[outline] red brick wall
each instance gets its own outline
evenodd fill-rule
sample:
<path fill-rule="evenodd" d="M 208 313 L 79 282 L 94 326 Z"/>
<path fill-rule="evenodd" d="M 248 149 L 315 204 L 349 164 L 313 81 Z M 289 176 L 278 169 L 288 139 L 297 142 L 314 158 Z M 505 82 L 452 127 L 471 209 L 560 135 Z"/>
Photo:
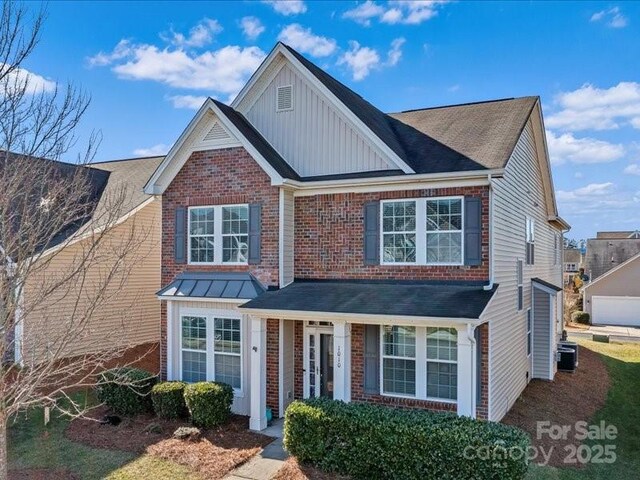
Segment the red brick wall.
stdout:
<path fill-rule="evenodd" d="M 304 328 L 304 321 L 296 321 L 294 328 L 294 399 L 303 399 L 304 364 L 303 351 L 304 340 L 303 342 Z"/>
<path fill-rule="evenodd" d="M 278 418 L 279 412 L 279 323 L 279 319 L 268 319 L 267 323 L 266 368 L 266 406 L 272 409 L 273 418 Z"/>
<path fill-rule="evenodd" d="M 249 271 L 267 286 L 278 285 L 278 236 L 279 192 L 277 187 L 271 186 L 269 177 L 243 148 L 236 147 L 211 151 L 194 152 L 163 194 L 162 201 L 162 253 L 161 274 L 162 286 L 167 285 L 180 273 L 184 271 Z M 213 266 L 178 264 L 174 262 L 174 232 L 175 210 L 177 206 L 219 205 L 237 203 L 258 203 L 262 205 L 261 264 L 238 266 L 219 265 Z M 166 306 L 163 301 L 161 313 L 161 348 L 162 376 L 166 379 Z"/>
<path fill-rule="evenodd" d="M 299 278 L 404 279 L 408 280 L 423 279 L 446 280 L 488 280 L 489 244 L 488 228 L 489 202 L 489 187 L 467 187 L 463 188 L 430 189 L 394 192 L 332 194 L 306 197 L 297 197 L 295 201 L 295 277 Z M 364 265 L 363 256 L 363 232 L 364 228 L 363 211 L 365 202 L 376 200 L 399 198 L 409 198 L 452 195 L 468 195 L 482 198 L 482 264 L 478 266 L 398 266 Z"/>
<path fill-rule="evenodd" d="M 481 333 L 481 343 L 476 347 L 481 349 L 481 398 L 476 407 L 476 412 L 477 418 L 486 420 L 488 417 L 488 410 L 489 396 L 488 392 L 489 378 L 489 324 L 486 323 L 478 327 Z"/>
<path fill-rule="evenodd" d="M 352 401 L 356 401 L 381 404 L 397 407 L 426 409 L 444 411 L 456 411 L 456 405 L 453 404 L 406 398 L 389 397 L 376 394 L 368 394 L 364 392 L 364 324 L 352 324 L 351 329 L 351 367 L 352 371 L 351 380 L 351 395 Z"/>

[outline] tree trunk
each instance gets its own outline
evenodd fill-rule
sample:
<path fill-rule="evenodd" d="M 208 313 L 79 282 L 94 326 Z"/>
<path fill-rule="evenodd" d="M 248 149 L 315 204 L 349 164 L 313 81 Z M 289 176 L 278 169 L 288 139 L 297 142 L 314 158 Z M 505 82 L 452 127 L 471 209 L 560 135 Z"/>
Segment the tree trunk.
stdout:
<path fill-rule="evenodd" d="M 3 411 L 0 415 L 0 480 L 7 480 L 8 478 L 7 448 L 7 421 Z"/>

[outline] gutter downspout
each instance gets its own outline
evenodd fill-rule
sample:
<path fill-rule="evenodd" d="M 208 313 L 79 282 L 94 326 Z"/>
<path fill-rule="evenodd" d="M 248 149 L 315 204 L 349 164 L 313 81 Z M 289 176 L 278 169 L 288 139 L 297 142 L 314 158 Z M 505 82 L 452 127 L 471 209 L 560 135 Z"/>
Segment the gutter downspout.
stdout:
<path fill-rule="evenodd" d="M 491 173 L 488 174 L 489 188 L 489 218 L 488 222 L 489 230 L 489 253 L 490 257 L 489 262 L 489 284 L 483 287 L 485 291 L 489 291 L 493 289 L 494 283 L 494 260 L 495 262 L 494 253 L 494 232 L 493 223 L 494 211 L 493 213 L 494 205 L 493 196 L 494 192 L 493 185 L 493 178 Z"/>

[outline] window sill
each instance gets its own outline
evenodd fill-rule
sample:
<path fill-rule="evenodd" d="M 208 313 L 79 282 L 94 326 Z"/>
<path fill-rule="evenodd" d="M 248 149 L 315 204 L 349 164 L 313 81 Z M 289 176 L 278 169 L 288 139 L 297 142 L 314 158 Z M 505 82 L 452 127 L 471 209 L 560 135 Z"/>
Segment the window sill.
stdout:
<path fill-rule="evenodd" d="M 186 264 L 188 265 L 201 266 L 249 266 L 248 262 L 225 262 L 221 263 L 211 262 L 194 262 L 190 261 Z"/>
<path fill-rule="evenodd" d="M 450 266 L 458 266 L 460 267 L 465 266 L 464 263 L 416 263 L 418 262 L 413 263 L 387 262 L 381 262 L 380 265 L 383 266 L 414 266 L 427 267 Z"/>
<path fill-rule="evenodd" d="M 395 394 L 380 392 L 380 395 L 386 398 L 393 398 L 406 399 L 420 401 L 439 403 L 455 405 L 457 404 L 457 400 L 446 399 L 434 398 L 432 397 L 422 398 L 414 396 Z"/>

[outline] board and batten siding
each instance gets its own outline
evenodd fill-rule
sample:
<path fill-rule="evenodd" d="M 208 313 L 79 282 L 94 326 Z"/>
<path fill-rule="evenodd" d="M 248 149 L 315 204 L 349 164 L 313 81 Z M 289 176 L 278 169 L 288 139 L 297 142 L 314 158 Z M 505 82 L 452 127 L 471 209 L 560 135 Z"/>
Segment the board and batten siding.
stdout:
<path fill-rule="evenodd" d="M 550 371 L 550 361 L 549 340 L 552 333 L 550 320 L 551 296 L 546 292 L 534 287 L 532 301 L 533 342 L 532 355 L 532 378 L 550 379 L 552 375 Z"/>
<path fill-rule="evenodd" d="M 545 201 L 542 176 L 537 157 L 532 124 L 530 119 L 520 137 L 505 170 L 504 177 L 493 180 L 492 200 L 493 204 L 492 233 L 493 242 L 492 253 L 494 260 L 494 281 L 500 285 L 486 313 L 490 321 L 490 333 L 489 414 L 490 420 L 500 420 L 511 407 L 527 384 L 531 376 L 527 351 L 527 335 L 526 310 L 531 307 L 532 286 L 531 279 L 537 277 L 557 285 L 562 285 L 562 275 L 561 262 L 554 263 L 554 237 L 561 232 L 549 224 Z M 525 258 L 525 216 L 535 218 L 535 265 L 526 265 Z M 516 263 L 519 258 L 523 261 L 524 306 L 522 310 L 517 311 L 517 284 Z"/>
<path fill-rule="evenodd" d="M 281 241 L 279 253 L 281 257 L 281 273 L 280 286 L 281 288 L 293 282 L 294 278 L 294 200 L 293 191 L 282 188 L 280 191 L 280 207 L 281 217 L 279 221 L 281 222 Z"/>
<path fill-rule="evenodd" d="M 282 67 L 262 93 L 244 114 L 251 123 L 292 167 L 301 176 L 311 176 L 395 169 L 399 168 L 382 156 L 344 117 L 326 98 L 285 62 Z M 293 106 L 291 110 L 276 112 L 277 87 L 293 85 Z"/>
<path fill-rule="evenodd" d="M 192 314 L 199 311 L 206 315 L 212 310 L 232 312 L 235 317 L 241 316 L 242 342 L 242 393 L 234 396 L 232 407 L 233 412 L 240 415 L 250 415 L 250 387 L 251 383 L 250 358 L 250 343 L 251 329 L 249 316 L 240 313 L 237 309 L 238 303 L 225 302 L 193 301 L 168 301 L 167 306 L 168 332 L 167 344 L 168 348 L 168 380 L 181 380 L 180 362 L 181 352 L 181 316 Z M 208 359 L 214 353 L 207 351 Z"/>
<path fill-rule="evenodd" d="M 160 288 L 161 222 L 161 200 L 155 199 L 126 220 L 107 231 L 97 244 L 89 240 L 69 244 L 45 259 L 48 263 L 27 282 L 24 293 L 25 306 L 32 306 L 32 310 L 24 319 L 22 347 L 22 358 L 25 363 L 33 363 L 41 355 L 58 347 L 64 356 L 69 356 L 129 347 L 160 340 L 160 304 L 155 295 Z M 96 255 L 82 275 L 76 275 L 74 280 L 64 282 L 65 287 L 56 289 L 42 302 L 37 295 L 70 273 L 87 255 L 86 250 L 95 244 Z M 112 252 L 120 252 L 127 245 L 135 245 L 125 258 L 125 267 L 114 270 L 112 266 L 117 257 Z M 112 281 L 105 282 L 106 274 L 117 272 Z M 97 291 L 105 296 L 96 304 Z M 68 322 L 74 322 L 76 326 L 71 326 Z M 96 306 L 95 311 L 88 311 Z M 77 327 L 80 321 L 82 328 Z"/>

